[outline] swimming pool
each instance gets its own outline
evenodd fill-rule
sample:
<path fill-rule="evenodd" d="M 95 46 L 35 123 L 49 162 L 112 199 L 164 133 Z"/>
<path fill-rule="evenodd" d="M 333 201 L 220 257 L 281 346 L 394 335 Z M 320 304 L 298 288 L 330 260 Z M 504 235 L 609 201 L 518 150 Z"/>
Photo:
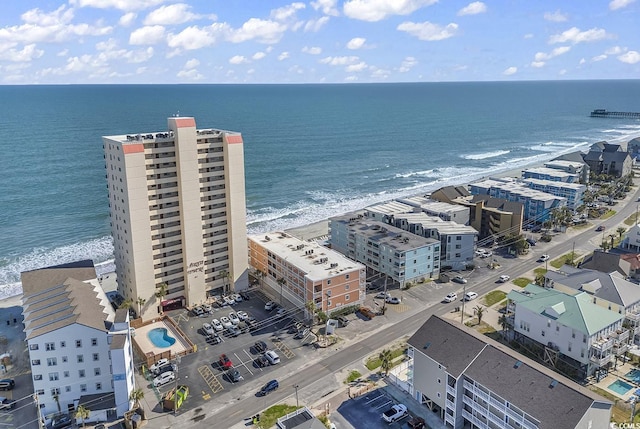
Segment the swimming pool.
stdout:
<path fill-rule="evenodd" d="M 628 374 L 627 372 L 626 377 L 639 384 L 640 384 L 640 370 L 636 369 L 632 369 Z"/>
<path fill-rule="evenodd" d="M 616 380 L 615 382 L 608 386 L 608 390 L 609 389 L 615 392 L 620 395 L 624 395 L 633 388 L 633 386 L 621 380 Z"/>
<path fill-rule="evenodd" d="M 162 348 L 166 348 L 172 346 L 176 341 L 176 339 L 170 336 L 166 328 L 155 328 L 151 330 L 147 335 L 151 342 L 157 347 Z"/>

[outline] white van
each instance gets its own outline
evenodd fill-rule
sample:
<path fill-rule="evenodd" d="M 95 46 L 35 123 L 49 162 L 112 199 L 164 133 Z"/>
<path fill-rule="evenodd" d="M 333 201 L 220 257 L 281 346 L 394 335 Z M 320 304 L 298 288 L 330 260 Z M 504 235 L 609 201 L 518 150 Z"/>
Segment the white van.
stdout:
<path fill-rule="evenodd" d="M 478 297 L 478 294 L 475 292 L 466 292 L 465 295 L 465 301 L 470 301 Z"/>

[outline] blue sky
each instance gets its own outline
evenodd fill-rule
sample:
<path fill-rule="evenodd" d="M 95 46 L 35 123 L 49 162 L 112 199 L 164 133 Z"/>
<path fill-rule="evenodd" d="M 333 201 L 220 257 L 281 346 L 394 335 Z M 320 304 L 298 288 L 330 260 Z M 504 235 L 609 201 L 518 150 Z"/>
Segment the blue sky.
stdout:
<path fill-rule="evenodd" d="M 139 83 L 332 83 L 610 79 L 636 79 L 640 77 L 640 0 L 580 1 L 521 0 L 477 1 L 419 0 L 316 0 L 295 2 L 278 0 L 71 0 L 3 0 L 0 5 L 0 84 Z"/>

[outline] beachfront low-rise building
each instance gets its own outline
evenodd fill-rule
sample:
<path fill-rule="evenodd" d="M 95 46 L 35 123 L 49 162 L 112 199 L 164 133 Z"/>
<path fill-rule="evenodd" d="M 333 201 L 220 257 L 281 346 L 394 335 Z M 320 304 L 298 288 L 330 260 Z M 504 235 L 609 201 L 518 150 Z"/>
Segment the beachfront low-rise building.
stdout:
<path fill-rule="evenodd" d="M 249 264 L 257 272 L 264 273 L 258 275 L 261 284 L 270 289 L 270 294 L 276 302 L 286 306 L 287 302 L 300 310 L 307 311 L 306 304 L 313 300 L 317 309 L 329 314 L 343 307 L 363 304 L 366 294 L 366 266 L 347 258 L 339 253 L 315 242 L 301 240 L 283 232 L 271 233 L 249 236 L 248 240 L 249 256 Z"/>
<path fill-rule="evenodd" d="M 351 259 L 361 263 L 368 267 L 372 274 L 380 273 L 387 276 L 402 285 L 411 281 L 419 281 L 438 277 L 440 272 L 440 241 L 435 239 L 422 237 L 383 222 L 372 220 L 364 216 L 355 216 L 347 214 L 330 218 L 330 247 Z"/>
<path fill-rule="evenodd" d="M 487 195 L 495 198 L 499 198 L 523 204 L 524 209 L 523 214 L 523 219 L 528 222 L 534 222 L 539 224 L 551 219 L 551 210 L 563 207 L 567 205 L 567 199 L 564 197 L 557 196 L 541 191 L 533 189 L 518 181 L 511 178 L 492 178 L 469 184 L 469 192 L 474 195 Z"/>
<path fill-rule="evenodd" d="M 532 179 L 547 180 L 556 182 L 571 183 L 580 183 L 580 176 L 576 173 L 570 173 L 561 169 L 552 168 L 550 167 L 532 167 L 522 171 L 522 179 Z"/>
<path fill-rule="evenodd" d="M 114 310 L 99 283 L 92 260 L 86 260 L 24 272 L 21 276 L 23 291 L 23 310 L 26 339 L 36 400 L 43 418 L 48 421 L 50 416 L 60 412 L 72 414 L 81 405 L 90 410 L 91 414 L 87 421 L 105 421 L 120 417 L 131 408 L 130 393 L 135 387 L 133 353 L 128 311 L 124 309 Z"/>
<path fill-rule="evenodd" d="M 408 341 L 408 390 L 418 406 L 426 407 L 438 415 L 446 428 L 541 429 L 592 429 L 609 427 L 612 409 L 612 403 L 574 382 L 503 345 L 465 326 L 437 316 L 431 316 Z"/>
<path fill-rule="evenodd" d="M 527 178 L 522 180 L 529 188 L 547 193 L 553 195 L 566 198 L 567 205 L 571 210 L 575 210 L 584 203 L 583 200 L 584 194 L 587 189 L 585 185 L 578 183 L 569 183 L 543 179 L 531 178 Z"/>
<path fill-rule="evenodd" d="M 469 225 L 470 219 L 470 209 L 467 207 L 459 205 L 435 200 L 422 196 L 411 196 L 413 197 L 400 198 L 396 201 L 410 205 L 418 209 L 422 212 L 430 216 L 434 216 L 444 221 L 448 221 L 463 225 Z"/>
<path fill-rule="evenodd" d="M 109 200 L 111 230 L 114 243 L 114 255 L 119 293 L 136 304 L 140 302 L 141 315 L 146 321 L 155 318 L 163 311 L 203 303 L 208 297 L 248 288 L 246 212 L 243 141 L 241 133 L 210 128 L 197 129 L 194 117 L 169 117 L 167 130 L 103 137 Z"/>
<path fill-rule="evenodd" d="M 554 289 L 541 287 L 530 283 L 525 289 L 513 290 L 508 294 L 507 317 L 508 326 L 512 327 L 514 340 L 526 345 L 537 353 L 548 365 L 556 367 L 562 366 L 564 373 L 573 373 L 576 379 L 584 379 L 594 375 L 598 376 L 606 375 L 610 367 L 614 364 L 615 356 L 620 355 L 626 350 L 630 332 L 622 327 L 625 315 L 594 303 L 594 297 L 585 292 L 570 294 Z"/>
<path fill-rule="evenodd" d="M 591 171 L 595 174 L 604 174 L 619 178 L 629 175 L 632 171 L 633 165 L 633 159 L 631 155 L 627 150 L 627 143 L 620 143 L 616 144 L 603 141 L 591 144 L 588 153 L 584 156 L 584 160 L 589 166 Z"/>
<path fill-rule="evenodd" d="M 573 174 L 578 174 L 580 179 L 579 182 L 585 184 L 589 183 L 590 169 L 588 164 L 584 160 L 585 153 L 578 151 L 563 154 L 549 161 L 544 163 L 544 167 L 561 170 Z"/>

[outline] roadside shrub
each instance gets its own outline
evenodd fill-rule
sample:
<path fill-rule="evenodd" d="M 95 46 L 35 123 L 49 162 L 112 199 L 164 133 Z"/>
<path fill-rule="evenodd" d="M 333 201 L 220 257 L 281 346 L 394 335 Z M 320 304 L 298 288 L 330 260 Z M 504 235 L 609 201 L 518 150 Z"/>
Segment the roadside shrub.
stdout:
<path fill-rule="evenodd" d="M 332 318 L 336 318 L 340 316 L 343 316 L 355 313 L 359 308 L 359 306 L 357 305 L 349 305 L 351 306 L 347 306 L 341 307 L 341 308 L 330 313 L 330 317 Z"/>
<path fill-rule="evenodd" d="M 359 371 L 355 370 L 351 370 L 345 382 L 347 384 L 352 382 L 360 378 L 361 378 L 362 374 Z"/>

